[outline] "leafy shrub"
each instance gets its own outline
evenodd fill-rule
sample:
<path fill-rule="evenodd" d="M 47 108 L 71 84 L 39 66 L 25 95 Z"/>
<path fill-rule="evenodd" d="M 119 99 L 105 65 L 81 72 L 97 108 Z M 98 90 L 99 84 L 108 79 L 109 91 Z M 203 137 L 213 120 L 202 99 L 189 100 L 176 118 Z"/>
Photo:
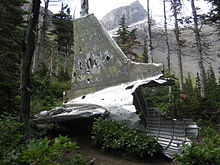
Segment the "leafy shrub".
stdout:
<path fill-rule="evenodd" d="M 1 115 L 0 118 L 0 165 L 18 165 L 22 164 L 22 165 L 26 164 L 47 165 L 52 165 L 59 164 L 59 160 L 62 158 L 65 153 L 74 149 L 77 148 L 76 143 L 70 141 L 66 136 L 62 136 L 58 137 L 53 140 L 51 140 L 46 137 L 42 139 L 37 139 L 37 137 L 26 141 L 25 142 L 22 133 L 21 135 L 20 129 L 22 125 L 19 121 L 18 117 L 16 117 L 6 114 L 8 115 Z"/>
<path fill-rule="evenodd" d="M 70 81 L 63 82 L 59 82 L 56 78 L 52 78 L 48 76 L 40 76 L 36 74 L 35 73 L 32 77 L 32 95 L 31 104 L 32 112 L 35 113 L 46 110 L 49 110 L 57 106 L 59 106 L 62 104 L 63 98 L 63 91 L 69 90 L 70 86 Z"/>
<path fill-rule="evenodd" d="M 193 143 L 191 146 L 187 146 L 183 147 L 183 151 L 182 155 L 178 155 L 175 159 L 175 160 L 180 161 L 182 165 L 219 165 L 220 163 L 220 147 L 213 147 L 213 145 L 211 144 L 197 144 Z"/>
<path fill-rule="evenodd" d="M 92 129 L 92 138 L 95 144 L 101 146 L 103 150 L 112 150 L 121 152 L 127 155 L 131 155 L 131 156 L 143 158 L 147 156 L 153 156 L 156 151 L 157 144 L 155 140 L 147 135 L 138 131 L 137 129 L 133 129 L 124 124 L 121 124 L 115 121 L 107 119 L 97 118 L 94 123 Z"/>
<path fill-rule="evenodd" d="M 205 128 L 202 132 L 203 139 L 201 139 L 200 143 L 192 143 L 192 145 L 184 146 L 183 149 L 182 153 L 176 156 L 175 160 L 179 161 L 184 165 L 198 165 L 202 164 L 211 165 L 219 165 L 220 163 L 220 135 L 213 129 L 209 127 L 207 128 Z"/>
<path fill-rule="evenodd" d="M 88 165 L 88 164 L 84 157 L 80 155 L 74 155 L 69 161 L 64 164 L 67 165 Z"/>
<path fill-rule="evenodd" d="M 62 136 L 55 138 L 53 141 L 48 139 L 47 137 L 44 138 L 39 140 L 33 139 L 28 142 L 23 148 L 21 152 L 21 154 L 19 160 L 22 163 L 31 164 L 50 165 L 58 164 L 57 162 L 63 157 L 64 153 L 72 150 L 77 148 L 77 147 L 76 143 L 72 142 L 70 142 L 68 138 L 65 136 Z"/>
<path fill-rule="evenodd" d="M 18 157 L 17 153 L 19 149 L 17 145 L 22 141 L 23 137 L 23 136 L 20 132 L 20 128 L 22 124 L 18 122 L 18 118 L 15 117 L 10 115 L 1 115 L 0 118 L 0 164 L 12 164 L 11 162 L 17 158 Z"/>

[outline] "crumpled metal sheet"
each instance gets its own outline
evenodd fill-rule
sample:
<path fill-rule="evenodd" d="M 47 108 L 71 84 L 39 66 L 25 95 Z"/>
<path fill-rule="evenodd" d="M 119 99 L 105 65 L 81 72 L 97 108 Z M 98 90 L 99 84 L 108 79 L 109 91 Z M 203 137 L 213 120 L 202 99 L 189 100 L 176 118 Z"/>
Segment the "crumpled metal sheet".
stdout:
<path fill-rule="evenodd" d="M 146 114 L 146 126 L 145 128 L 147 133 L 155 138 L 159 144 L 163 147 L 164 154 L 172 159 L 175 154 L 181 153 L 180 152 L 183 144 L 190 144 L 191 142 L 192 141 L 188 138 L 197 138 L 199 128 L 196 123 L 189 119 L 182 120 L 178 120 L 174 119 L 168 117 L 164 114 L 158 109 L 147 109 Z"/>
<path fill-rule="evenodd" d="M 56 123 L 68 121 L 76 119 L 80 119 L 93 117 L 102 116 L 106 116 L 108 115 L 108 111 L 103 107 L 97 105 L 91 104 L 64 104 L 62 105 L 64 106 L 55 108 L 49 111 L 43 111 L 38 114 L 35 115 L 33 119 L 33 122 L 38 123 Z"/>

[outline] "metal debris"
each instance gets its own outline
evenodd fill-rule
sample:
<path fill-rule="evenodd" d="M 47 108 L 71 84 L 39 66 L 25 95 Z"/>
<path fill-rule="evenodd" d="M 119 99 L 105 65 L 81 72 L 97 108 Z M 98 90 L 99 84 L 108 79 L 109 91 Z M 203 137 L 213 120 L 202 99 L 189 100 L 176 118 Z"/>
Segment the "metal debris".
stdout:
<path fill-rule="evenodd" d="M 159 144 L 163 147 L 165 155 L 172 158 L 175 154 L 180 152 L 182 144 L 190 143 L 189 137 L 195 138 L 198 134 L 198 128 L 196 124 L 190 120 L 184 120 L 180 121 L 173 119 L 167 117 L 157 109 L 147 109 L 147 105 L 139 89 L 147 85 L 151 86 L 157 84 L 166 84 L 167 80 L 159 79 L 162 75 L 163 68 L 161 64 L 147 63 L 136 63 L 129 60 L 95 17 L 94 15 L 87 15 L 89 16 L 74 20 L 74 64 L 73 69 L 71 91 L 64 92 L 65 102 L 64 106 L 47 112 L 43 112 L 35 116 L 34 122 L 63 122 L 76 119 L 89 117 L 97 115 L 106 115 L 110 118 L 118 121 L 127 123 L 129 126 L 139 128 L 146 133 L 155 137 Z M 145 125 L 141 124 L 144 119 Z"/>

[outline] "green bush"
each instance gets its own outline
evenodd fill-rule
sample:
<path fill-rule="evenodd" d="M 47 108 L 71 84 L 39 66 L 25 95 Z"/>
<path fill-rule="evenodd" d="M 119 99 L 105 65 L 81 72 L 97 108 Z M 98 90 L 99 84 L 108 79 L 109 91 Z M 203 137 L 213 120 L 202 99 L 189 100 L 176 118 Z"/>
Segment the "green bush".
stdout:
<path fill-rule="evenodd" d="M 32 113 L 37 113 L 41 111 L 48 110 L 49 110 L 57 106 L 58 106 L 62 105 L 63 99 L 63 91 L 66 91 L 70 89 L 70 81 L 62 82 L 60 82 L 56 79 L 58 78 L 52 78 L 48 76 L 40 76 L 36 74 L 35 73 L 32 77 L 32 90 L 31 105 Z"/>
<path fill-rule="evenodd" d="M 183 153 L 175 158 L 176 161 L 180 161 L 182 165 L 219 165 L 220 163 L 220 147 L 215 147 L 211 144 L 197 144 L 193 143 L 191 146 L 187 146 L 183 147 Z"/>
<path fill-rule="evenodd" d="M 77 148 L 76 143 L 72 142 L 65 136 L 61 136 L 51 140 L 46 137 L 42 139 L 39 139 L 35 136 L 34 138 L 25 141 L 21 132 L 21 128 L 22 124 L 20 123 L 18 118 L 7 114 L 8 115 L 1 115 L 0 118 L 0 165 L 18 165 L 22 164 L 23 165 L 27 164 L 46 165 L 54 165 L 59 163 L 65 153 Z"/>
<path fill-rule="evenodd" d="M 17 121 L 19 121 L 18 118 L 11 115 L 1 115 L 0 118 L 0 164 L 13 164 L 10 162 L 12 162 L 17 159 L 19 150 L 18 144 L 19 145 L 23 139 L 23 136 L 20 131 L 22 124 Z"/>
<path fill-rule="evenodd" d="M 23 164 L 33 164 L 46 165 L 50 165 L 59 164 L 58 161 L 60 161 L 62 158 L 65 152 L 67 152 L 77 148 L 77 147 L 76 143 L 72 142 L 70 142 L 68 138 L 65 136 L 61 136 L 54 139 L 55 140 L 50 140 L 46 137 L 42 139 L 39 140 L 35 139 L 30 140 L 26 145 L 24 145 L 19 158 L 19 162 L 20 162 Z"/>
<path fill-rule="evenodd" d="M 180 161 L 183 165 L 219 165 L 220 163 L 220 136 L 213 128 L 209 127 L 208 127 L 203 130 L 202 129 L 202 134 L 203 138 L 201 139 L 199 143 L 192 143 L 192 145 L 188 145 L 183 147 L 183 150 L 181 154 L 177 155 L 175 159 L 176 161 Z"/>
<path fill-rule="evenodd" d="M 152 156 L 155 154 L 157 145 L 156 141 L 151 137 L 145 134 L 140 132 L 136 129 L 129 128 L 127 125 L 119 123 L 115 121 L 107 119 L 97 118 L 94 123 L 92 129 L 92 138 L 95 144 L 101 146 L 103 150 L 112 150 L 120 152 L 126 155 L 132 156 L 135 157 L 143 158 L 147 156 Z"/>
<path fill-rule="evenodd" d="M 80 155 L 74 155 L 69 161 L 64 164 L 67 165 L 88 165 L 88 164 L 84 157 Z"/>

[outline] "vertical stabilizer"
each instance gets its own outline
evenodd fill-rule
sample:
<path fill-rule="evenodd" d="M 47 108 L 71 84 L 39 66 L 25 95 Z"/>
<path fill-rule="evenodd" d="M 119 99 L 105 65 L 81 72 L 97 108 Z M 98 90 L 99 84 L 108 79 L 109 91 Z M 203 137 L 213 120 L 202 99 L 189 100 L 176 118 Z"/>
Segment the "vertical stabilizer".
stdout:
<path fill-rule="evenodd" d="M 127 82 L 151 77 L 156 76 L 161 73 L 162 69 L 161 65 L 134 63 L 127 59 L 125 55 L 96 18 L 93 14 L 74 20 L 73 27 L 74 25 L 74 63 L 73 70 L 71 91 L 67 92 L 68 98 L 69 99 L 75 98 L 80 96 L 100 90 L 110 86 L 116 85 Z"/>

